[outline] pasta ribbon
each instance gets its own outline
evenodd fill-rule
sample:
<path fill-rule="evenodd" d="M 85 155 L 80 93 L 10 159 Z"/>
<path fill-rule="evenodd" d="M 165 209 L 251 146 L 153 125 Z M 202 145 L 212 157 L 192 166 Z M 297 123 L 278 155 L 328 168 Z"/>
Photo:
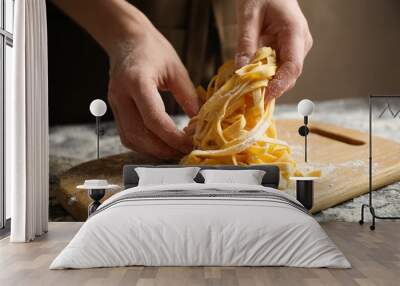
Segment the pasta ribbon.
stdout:
<path fill-rule="evenodd" d="M 296 172 L 296 162 L 292 159 L 290 146 L 285 142 L 277 139 L 277 132 L 273 118 L 275 99 L 266 100 L 265 94 L 269 81 L 273 79 L 277 69 L 275 51 L 269 47 L 262 47 L 256 53 L 252 61 L 247 65 L 235 71 L 234 61 L 228 61 L 218 69 L 217 75 L 213 77 L 205 91 L 202 87 L 197 88 L 198 95 L 203 104 L 198 114 L 190 120 L 186 131 L 193 139 L 194 150 L 180 161 L 183 165 L 217 165 L 226 164 L 241 165 L 270 164 L 279 166 L 283 178 L 287 179 Z"/>

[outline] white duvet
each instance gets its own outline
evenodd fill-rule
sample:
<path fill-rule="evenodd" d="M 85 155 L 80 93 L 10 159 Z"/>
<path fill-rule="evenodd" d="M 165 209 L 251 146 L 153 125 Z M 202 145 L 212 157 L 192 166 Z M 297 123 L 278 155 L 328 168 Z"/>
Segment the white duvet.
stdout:
<path fill-rule="evenodd" d="M 284 202 L 289 200 L 298 204 L 294 199 L 272 188 L 250 185 L 214 184 L 194 184 L 187 184 L 156 186 L 144 186 L 128 189 L 113 196 L 101 205 L 98 212 L 87 221 L 68 245 L 51 264 L 50 269 L 108 267 L 135 265 L 156 266 L 279 266 L 349 268 L 350 264 L 341 252 L 330 239 L 314 218 L 293 205 Z M 266 192 L 273 199 L 228 196 L 224 197 L 201 197 L 181 196 L 154 198 L 124 199 L 142 192 L 164 192 L 174 190 L 206 193 L 210 190 L 221 192 L 254 190 Z"/>

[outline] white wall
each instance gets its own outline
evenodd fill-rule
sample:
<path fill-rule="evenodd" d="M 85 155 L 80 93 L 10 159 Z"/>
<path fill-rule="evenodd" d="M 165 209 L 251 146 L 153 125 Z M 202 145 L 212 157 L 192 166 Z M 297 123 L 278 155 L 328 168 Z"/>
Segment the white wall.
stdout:
<path fill-rule="evenodd" d="M 367 97 L 370 93 L 381 94 L 398 94 L 400 90 L 400 0 L 298 0 L 308 21 L 314 38 L 314 46 L 305 62 L 303 73 L 293 90 L 281 98 L 279 102 L 295 102 L 302 98 L 309 98 L 314 100 L 356 97 Z"/>

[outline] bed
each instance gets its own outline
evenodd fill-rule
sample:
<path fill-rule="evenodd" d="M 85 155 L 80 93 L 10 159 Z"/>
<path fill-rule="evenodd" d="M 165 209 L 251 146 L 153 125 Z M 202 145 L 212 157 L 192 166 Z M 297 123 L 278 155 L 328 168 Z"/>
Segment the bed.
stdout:
<path fill-rule="evenodd" d="M 128 165 L 123 168 L 124 190 L 107 199 L 84 224 L 76 235 L 50 265 L 50 269 L 112 267 L 137 265 L 152 266 L 276 266 L 350 268 L 350 264 L 343 254 L 330 239 L 318 223 L 297 200 L 276 189 L 279 183 L 279 169 L 275 166 L 252 166 L 248 167 L 228 166 L 198 166 L 202 169 L 214 169 L 245 170 L 254 169 L 266 171 L 260 185 L 204 183 L 200 172 L 193 183 L 145 186 L 138 186 L 139 179 L 136 165 Z M 177 167 L 172 165 L 156 167 L 166 168 Z"/>

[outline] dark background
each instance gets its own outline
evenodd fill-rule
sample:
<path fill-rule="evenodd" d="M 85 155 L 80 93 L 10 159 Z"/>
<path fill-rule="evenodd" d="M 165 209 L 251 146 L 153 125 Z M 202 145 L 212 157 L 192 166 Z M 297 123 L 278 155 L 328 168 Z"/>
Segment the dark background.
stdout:
<path fill-rule="evenodd" d="M 91 101 L 97 98 L 106 100 L 107 94 L 108 72 L 108 57 L 98 45 L 88 34 L 57 8 L 48 0 L 47 6 L 48 28 L 49 77 L 49 117 L 50 125 L 55 125 L 71 123 L 77 123 L 92 122 L 93 118 L 89 112 L 89 105 Z M 105 116 L 106 121 L 112 119 L 112 112 L 107 112 Z"/>
<path fill-rule="evenodd" d="M 90 35 L 54 5 L 51 1 L 47 1 L 49 66 L 49 116 L 50 126 L 66 124 L 79 124 L 94 121 L 88 109 L 91 101 L 97 98 L 107 100 L 108 73 L 109 69 L 108 56 Z M 212 2 L 200 0 L 174 0 L 174 11 L 165 11 L 171 4 L 166 0 L 129 0 L 147 16 L 157 28 L 172 44 L 185 65 L 197 66 L 204 75 L 197 76 L 197 80 L 191 75 L 196 85 L 200 83 L 206 84 L 215 71 L 215 66 L 219 66 L 222 62 L 218 55 L 219 41 L 212 13 L 210 7 Z M 206 59 L 187 55 L 187 51 L 194 45 L 194 49 L 201 50 L 201 46 L 198 42 L 202 31 L 202 25 L 207 31 L 204 50 L 200 51 L 201 55 L 212 55 L 212 59 L 208 60 L 209 64 L 198 64 L 198 62 L 205 63 Z M 168 113 L 173 114 L 179 113 L 182 111 L 172 96 L 167 92 L 161 92 Z M 110 109 L 104 116 L 104 120 L 113 120 L 112 113 Z M 195 27 L 194 33 L 188 33 L 187 29 L 191 25 Z M 201 25 L 192 21 L 196 17 L 200 19 Z M 190 17 L 194 12 L 195 17 Z"/>

